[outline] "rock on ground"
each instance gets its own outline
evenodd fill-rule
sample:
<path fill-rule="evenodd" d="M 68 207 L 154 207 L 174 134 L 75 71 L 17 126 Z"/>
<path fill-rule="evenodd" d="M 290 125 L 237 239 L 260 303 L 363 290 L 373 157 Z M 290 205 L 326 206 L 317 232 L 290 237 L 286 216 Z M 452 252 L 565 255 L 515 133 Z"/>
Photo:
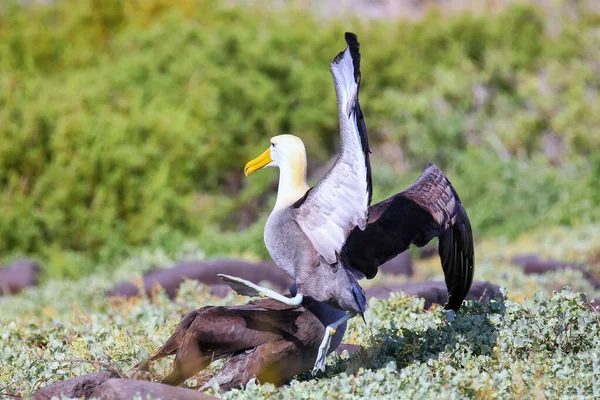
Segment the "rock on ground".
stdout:
<path fill-rule="evenodd" d="M 354 344 L 341 343 L 335 350 L 336 353 L 340 355 L 342 354 L 344 350 L 347 350 L 349 354 L 352 354 L 358 352 L 362 350 L 362 346 Z"/>
<path fill-rule="evenodd" d="M 587 269 L 584 266 L 575 264 L 567 261 L 553 260 L 547 260 L 536 254 L 515 255 L 511 260 L 512 263 L 520 267 L 525 274 L 541 274 L 554 271 L 558 271 L 568 269 L 580 271 L 595 289 L 600 289 L 600 280 L 596 277 Z"/>
<path fill-rule="evenodd" d="M 129 400 L 138 396 L 142 399 L 181 400 L 204 400 L 215 399 L 217 398 L 194 390 L 176 387 L 163 384 L 145 381 L 118 379 L 110 379 L 94 389 L 91 396 L 100 400 Z"/>
<path fill-rule="evenodd" d="M 224 284 L 214 284 L 209 286 L 211 294 L 218 297 L 222 298 L 227 296 L 227 295 L 231 293 L 235 293 L 228 284 L 222 283 Z"/>
<path fill-rule="evenodd" d="M 41 269 L 41 267 L 35 261 L 27 259 L 22 259 L 14 262 L 5 267 L 0 269 L 0 294 L 12 293 L 16 293 L 27 287 L 36 286 L 38 282 L 37 276 Z"/>
<path fill-rule="evenodd" d="M 32 400 L 49 400 L 54 397 L 61 398 L 61 394 L 70 398 L 79 398 L 84 396 L 89 399 L 94 389 L 110 379 L 116 377 L 115 374 L 108 372 L 96 372 L 62 381 L 53 383 L 39 390 L 32 395 Z"/>
<path fill-rule="evenodd" d="M 174 298 L 181 283 L 186 279 L 197 280 L 207 285 L 220 285 L 224 283 L 216 274 L 223 274 L 235 276 L 257 283 L 263 281 L 267 281 L 280 290 L 286 290 L 293 284 L 292 279 L 272 262 L 253 263 L 240 260 L 210 260 L 206 261 L 190 261 L 179 264 L 172 268 L 159 269 L 151 272 L 144 276 L 144 286 L 146 293 L 150 295 L 154 286 L 162 286 L 170 298 Z M 109 296 L 131 297 L 140 293 L 138 288 L 133 282 L 121 282 L 105 293 Z M 217 286 L 214 293 L 224 295 L 228 293 L 223 287 Z"/>
<path fill-rule="evenodd" d="M 383 299 L 387 299 L 392 292 L 404 291 L 406 295 L 420 297 L 425 299 L 424 309 L 428 309 L 433 303 L 442 305 L 446 303 L 448 294 L 445 282 L 441 281 L 429 281 L 425 282 L 421 282 L 402 284 L 385 285 L 373 287 L 365 290 L 366 295 L 369 300 L 372 297 Z M 499 286 L 491 283 L 479 281 L 474 281 L 468 294 L 466 300 L 474 299 L 484 302 L 494 298 L 500 294 Z"/>
<path fill-rule="evenodd" d="M 412 276 L 414 271 L 413 270 L 413 265 L 412 258 L 409 252 L 405 251 L 394 258 L 381 265 L 379 268 L 379 271 L 387 274 Z"/>

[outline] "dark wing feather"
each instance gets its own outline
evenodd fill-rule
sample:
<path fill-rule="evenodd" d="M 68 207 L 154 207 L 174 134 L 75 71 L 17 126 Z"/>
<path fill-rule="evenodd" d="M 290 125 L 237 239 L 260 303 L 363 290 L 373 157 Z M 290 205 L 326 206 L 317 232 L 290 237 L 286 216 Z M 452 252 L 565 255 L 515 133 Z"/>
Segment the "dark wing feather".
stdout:
<path fill-rule="evenodd" d="M 356 122 L 363 150 L 367 172 L 366 180 L 367 178 L 368 204 L 371 204 L 372 192 L 372 186 L 371 167 L 369 158 L 370 152 L 366 125 L 363 113 L 359 103 L 358 96 L 360 89 L 361 76 L 360 67 L 360 62 L 361 56 L 359 51 L 360 47 L 356 34 L 349 32 L 345 32 L 345 38 L 352 56 L 354 69 L 354 76 L 355 80 L 358 85 L 356 101 L 354 108 L 356 115 Z M 343 53 L 342 51 L 338 57 Z"/>
<path fill-rule="evenodd" d="M 270 340 L 275 336 L 293 334 L 296 330 L 296 321 L 299 315 L 306 310 L 301 306 L 291 306 L 269 298 L 251 302 L 245 305 L 228 307 L 207 306 L 191 312 L 182 318 L 173 334 L 161 348 L 149 360 L 153 361 L 177 353 L 188 336 L 193 336 L 199 344 L 201 349 L 210 349 L 214 352 L 226 354 L 253 347 Z"/>
<path fill-rule="evenodd" d="M 406 190 L 370 207 L 367 228 L 363 231 L 355 228 L 349 236 L 344 246 L 342 254 L 344 264 L 371 279 L 377 274 L 380 265 L 404 251 L 412 244 L 422 247 L 435 237 L 440 238 L 438 247 L 449 295 L 448 302 L 444 307 L 457 311 L 470 288 L 474 271 L 474 256 L 472 232 L 468 216 L 456 192 L 441 170 L 431 163 L 419 178 Z"/>
<path fill-rule="evenodd" d="M 211 307 L 204 310 L 197 316 L 193 322 L 186 327 L 185 332 L 194 336 L 201 350 L 214 352 L 216 357 L 233 353 L 243 350 L 293 334 L 297 330 L 296 321 L 305 309 L 301 306 L 292 306 L 270 299 L 262 299 L 242 306 L 222 307 Z"/>
<path fill-rule="evenodd" d="M 371 204 L 372 196 L 372 176 L 370 160 L 370 149 L 369 145 L 366 125 L 361 107 L 357 98 L 355 107 L 356 113 L 356 117 L 357 125 L 361 140 L 361 144 L 364 151 L 364 155 L 367 171 L 367 177 L 366 175 L 367 182 L 368 200 L 368 204 Z"/>
<path fill-rule="evenodd" d="M 152 361 L 169 355 L 176 354 L 172 372 L 164 378 L 163 383 L 178 385 L 207 366 L 214 360 L 226 358 L 243 351 L 249 350 L 265 344 L 292 338 L 297 331 L 297 320 L 306 310 L 301 306 L 291 306 L 269 299 L 252 302 L 246 305 L 231 307 L 206 307 L 192 312 L 182 318 L 174 333 L 160 350 L 150 360 Z"/>
<path fill-rule="evenodd" d="M 286 380 L 308 369 L 313 364 L 308 364 L 302 354 L 307 350 L 290 341 L 281 340 L 274 342 L 266 343 L 255 348 L 235 355 L 228 359 L 226 363 L 200 390 L 203 390 L 217 384 L 222 392 L 245 386 L 252 378 L 256 378 L 263 384 L 268 382 L 279 386 Z M 316 354 L 317 350 L 311 349 Z"/>
<path fill-rule="evenodd" d="M 175 331 L 167 341 L 149 360 L 152 361 L 174 354 L 176 354 L 180 347 L 185 336 L 194 322 L 202 313 L 210 308 L 210 306 L 206 306 L 189 313 L 182 318 L 177 326 Z"/>

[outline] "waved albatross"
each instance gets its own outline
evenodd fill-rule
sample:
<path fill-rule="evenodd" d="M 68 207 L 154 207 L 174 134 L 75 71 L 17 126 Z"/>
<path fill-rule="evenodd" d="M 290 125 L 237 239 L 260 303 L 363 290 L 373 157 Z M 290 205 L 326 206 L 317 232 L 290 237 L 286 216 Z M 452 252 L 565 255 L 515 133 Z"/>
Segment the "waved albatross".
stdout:
<path fill-rule="evenodd" d="M 439 240 L 438 247 L 449 295 L 445 308 L 457 311 L 470 288 L 474 271 L 473 239 L 469 220 L 456 192 L 442 172 L 431 163 L 419 178 L 406 190 L 370 207 L 372 191 L 368 141 L 366 127 L 358 96 L 361 78 L 359 45 L 356 34 L 346 33 L 345 37 L 348 47 L 334 58 L 330 66 L 336 94 L 340 126 L 341 150 L 333 166 L 312 189 L 306 183 L 306 150 L 300 138 L 290 135 L 273 136 L 269 148 L 257 158 L 247 163 L 245 169 L 246 176 L 263 167 L 276 166 L 280 169 L 278 193 L 275 206 L 266 223 L 264 234 L 265 244 L 275 263 L 295 280 L 291 299 L 243 279 L 225 275 L 219 275 L 239 293 L 252 296 L 263 295 L 290 304 L 300 304 L 305 295 L 348 312 L 345 316 L 327 327 L 313 371 L 324 370 L 329 341 L 337 326 L 356 315 L 364 313 L 366 305 L 365 293 L 357 281 L 363 277 L 374 278 L 380 265 L 407 249 L 410 245 L 423 246 L 436 236 Z"/>
<path fill-rule="evenodd" d="M 205 368 L 214 361 L 225 358 L 226 363 L 200 390 L 208 389 L 216 383 L 222 392 L 245 385 L 254 377 L 263 383 L 268 382 L 279 385 L 289 378 L 309 370 L 313 366 L 326 326 L 340 319 L 346 312 L 306 297 L 300 305 L 289 305 L 269 298 L 257 300 L 241 306 L 207 306 L 191 312 L 182 318 L 174 333 L 149 361 L 153 361 L 171 355 L 175 354 L 172 372 L 163 379 L 164 384 L 178 385 Z M 330 351 L 335 350 L 341 341 L 346 328 L 345 323 L 336 331 Z"/>

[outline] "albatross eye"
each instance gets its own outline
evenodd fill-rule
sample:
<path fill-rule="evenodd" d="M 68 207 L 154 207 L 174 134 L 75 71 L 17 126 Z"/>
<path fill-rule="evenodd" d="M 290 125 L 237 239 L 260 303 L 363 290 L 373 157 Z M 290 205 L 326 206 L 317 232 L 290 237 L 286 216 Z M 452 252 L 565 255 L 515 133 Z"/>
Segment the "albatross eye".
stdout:
<path fill-rule="evenodd" d="M 271 147 L 275 147 L 275 144 L 273 143 L 271 143 Z"/>

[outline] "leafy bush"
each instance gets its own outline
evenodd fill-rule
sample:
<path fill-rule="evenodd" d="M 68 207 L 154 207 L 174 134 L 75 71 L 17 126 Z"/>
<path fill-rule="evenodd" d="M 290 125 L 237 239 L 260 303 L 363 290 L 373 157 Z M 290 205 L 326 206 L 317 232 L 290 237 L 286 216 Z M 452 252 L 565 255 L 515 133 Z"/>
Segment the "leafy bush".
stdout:
<path fill-rule="evenodd" d="M 142 245 L 179 246 L 187 236 L 202 241 L 210 254 L 241 252 L 265 255 L 259 228 L 237 233 L 269 209 L 263 194 L 275 173 L 254 175 L 251 183 L 242 183 L 243 162 L 261 151 L 270 136 L 289 132 L 304 138 L 313 168 L 334 152 L 338 142 L 336 110 L 328 63 L 343 46 L 341 33 L 349 27 L 347 21 L 323 21 L 293 8 L 277 11 L 223 6 L 214 0 L 176 0 L 129 1 L 63 0 L 48 6 L 20 6 L 14 3 L 0 5 L 0 187 L 0 254 L 29 254 L 42 258 L 50 276 L 80 277 Z M 581 17 L 564 21 L 560 35 L 549 35 L 545 29 L 546 16 L 535 7 L 519 5 L 493 16 L 441 16 L 433 13 L 421 22 L 356 22 L 351 25 L 363 44 L 363 88 L 361 93 L 376 159 L 395 168 L 374 167 L 377 198 L 400 190 L 404 170 L 414 174 L 431 161 L 444 168 L 464 199 L 478 235 L 501 232 L 515 234 L 540 222 L 552 224 L 597 218 L 600 198 L 593 184 L 598 178 L 598 159 L 591 150 L 600 147 L 596 93 L 599 84 L 597 18 Z"/>

